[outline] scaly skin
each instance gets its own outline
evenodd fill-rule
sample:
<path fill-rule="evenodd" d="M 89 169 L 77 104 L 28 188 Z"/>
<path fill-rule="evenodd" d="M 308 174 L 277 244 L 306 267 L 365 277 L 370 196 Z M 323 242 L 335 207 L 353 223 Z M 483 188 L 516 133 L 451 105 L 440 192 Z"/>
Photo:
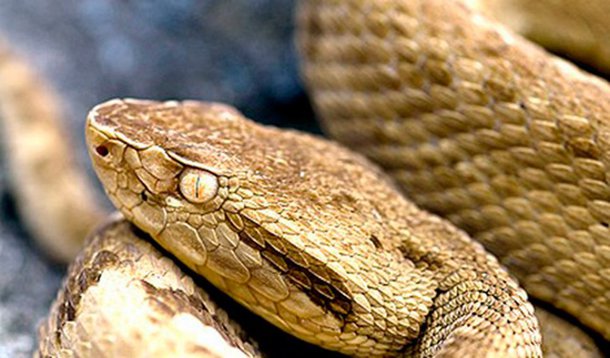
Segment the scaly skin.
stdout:
<path fill-rule="evenodd" d="M 217 307 L 203 291 L 194 284 L 192 279 L 161 252 L 136 234 L 133 227 L 123 220 L 115 219 L 99 228 L 90 238 L 85 248 L 71 266 L 67 278 L 54 303 L 48 320 L 40 327 L 38 357 L 180 357 L 260 357 L 254 344 L 246 340 L 240 328 L 228 318 L 226 313 Z"/>
<path fill-rule="evenodd" d="M 229 106 L 217 104 L 114 100 L 95 107 L 89 115 L 86 129 L 87 141 L 94 168 L 113 204 L 131 221 L 188 266 L 248 308 L 289 333 L 326 348 L 357 356 L 378 356 L 404 353 L 410 356 L 518 355 L 541 356 L 537 321 L 523 291 L 482 247 L 446 222 L 424 212 L 402 198 L 382 173 L 367 161 L 334 144 L 312 136 L 253 124 Z"/>
<path fill-rule="evenodd" d="M 192 354 L 216 356 L 235 353 L 219 336 L 203 326 L 210 323 L 210 317 L 220 317 L 220 322 L 226 321 L 207 299 L 204 293 L 192 288 L 192 282 L 157 251 L 136 237 L 125 224 L 112 224 L 99 231 L 72 268 L 65 286 L 51 312 L 49 320 L 41 329 L 40 354 L 69 354 L 84 355 L 97 354 L 101 351 L 114 355 L 169 356 Z M 6 146 L 4 153 L 10 163 L 9 170 L 21 215 L 35 237 L 40 239 L 47 251 L 58 260 L 69 260 L 78 249 L 85 234 L 103 216 L 84 181 L 80 168 L 75 167 L 69 155 L 71 147 L 58 122 L 59 117 L 54 97 L 45 84 L 26 66 L 4 49 L 0 52 L 0 117 Z M 536 310 L 537 316 L 541 319 L 544 353 L 561 355 L 567 352 L 572 356 L 600 356 L 589 339 L 579 331 Z M 476 350 L 465 344 L 462 351 L 445 349 L 444 353 L 476 355 Z M 234 336 L 234 331 L 230 328 L 212 325 L 223 336 Z M 173 288 L 168 290 L 148 285 L 152 279 L 154 283 Z M 419 345 L 409 347 L 408 352 L 418 353 Z M 137 300 L 147 296 L 144 306 Z M 444 333 L 453 336 L 450 326 Z M 119 261 L 99 261 L 109 257 Z M 251 349 L 246 348 L 246 355 L 254 354 Z M 213 312 L 201 311 L 202 305 Z M 124 320 L 131 317 L 127 325 Z M 207 337 L 212 340 L 201 341 Z"/>
<path fill-rule="evenodd" d="M 608 83 L 585 73 L 568 63 L 549 54 L 495 22 L 489 20 L 461 0 L 427 0 L 391 1 L 378 0 L 324 1 L 303 1 L 300 16 L 300 47 L 304 59 L 303 73 L 328 134 L 380 164 L 416 204 L 449 219 L 485 245 L 515 275 L 530 294 L 572 314 L 585 324 L 610 338 L 610 97 Z"/>

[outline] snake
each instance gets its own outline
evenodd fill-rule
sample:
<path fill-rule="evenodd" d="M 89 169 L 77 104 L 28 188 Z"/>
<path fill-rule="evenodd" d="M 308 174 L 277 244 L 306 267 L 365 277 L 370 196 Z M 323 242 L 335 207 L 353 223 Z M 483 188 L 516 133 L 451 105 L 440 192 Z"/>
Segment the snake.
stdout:
<path fill-rule="evenodd" d="M 577 329 L 539 309 L 537 320 L 520 282 L 530 295 L 561 309 L 608 339 L 608 172 L 609 132 L 603 106 L 608 84 L 549 54 L 488 17 L 488 9 L 476 1 L 309 1 L 302 1 L 299 10 L 299 45 L 303 58 L 303 75 L 328 134 L 342 142 L 346 148 L 315 136 L 255 124 L 229 106 L 215 103 L 114 100 L 95 107 L 87 118 L 86 135 L 93 166 L 108 195 L 124 218 L 95 231 L 71 269 L 48 320 L 41 328 L 40 355 L 90 355 L 114 349 L 121 353 L 163 354 L 258 355 L 255 348 L 226 317 L 162 252 L 167 252 L 245 306 L 286 331 L 306 341 L 353 356 L 541 356 L 541 331 L 554 342 L 543 346 L 546 354 L 600 355 L 589 338 Z M 23 217 L 56 258 L 71 257 L 83 236 L 103 215 L 88 193 L 79 198 L 71 193 L 89 192 L 76 170 L 47 165 L 48 145 L 29 157 L 25 146 L 8 142 L 11 153 L 22 155 L 9 162 L 14 182 L 30 176 L 39 181 L 17 193 Z M 53 133 L 57 115 L 43 85 L 18 62 L 2 52 L 0 108 L 5 133 Z M 147 304 L 131 325 L 116 324 L 133 297 Z M 59 180 L 69 191 L 51 193 L 39 173 L 77 180 Z M 67 195 L 76 203 L 57 216 L 43 214 L 48 209 Z M 61 133 L 53 139 L 54 156 L 70 157 Z M 146 235 L 161 247 L 157 249 L 141 240 Z M 151 344 L 142 339 L 150 335 L 163 338 Z M 487 2 L 505 10 L 507 1 Z M 74 215 L 83 216 L 83 226 L 78 228 Z M 206 326 L 214 326 L 214 332 L 197 333 Z M 592 60 L 603 65 L 603 55 Z M 421 210 L 415 204 L 449 220 Z"/>
<path fill-rule="evenodd" d="M 608 116 L 610 89 L 607 82 L 584 72 L 566 61 L 551 55 L 483 15 L 493 9 L 528 8 L 520 2 L 495 1 L 476 3 L 431 0 L 390 3 L 382 1 L 327 2 L 303 2 L 302 52 L 305 58 L 304 72 L 316 106 L 329 133 L 347 146 L 363 153 L 386 170 L 417 205 L 445 217 L 479 241 L 513 273 L 529 294 L 569 313 L 608 339 L 610 335 L 610 120 Z M 525 18 L 520 26 L 540 34 L 551 20 L 538 24 Z M 584 1 L 562 11 L 583 14 Z M 610 6 L 606 1 L 592 1 L 590 11 Z M 367 15 L 353 21 L 343 21 L 346 12 Z M 539 17 L 548 2 L 542 2 L 529 17 Z M 507 10 L 498 12 L 509 18 L 522 18 Z M 548 12 L 561 14 L 560 5 L 556 3 Z M 575 51 L 574 57 L 589 51 L 583 46 Z M 593 56 L 592 61 L 599 63 L 601 56 Z M 598 53 L 606 53 L 602 44 Z"/>

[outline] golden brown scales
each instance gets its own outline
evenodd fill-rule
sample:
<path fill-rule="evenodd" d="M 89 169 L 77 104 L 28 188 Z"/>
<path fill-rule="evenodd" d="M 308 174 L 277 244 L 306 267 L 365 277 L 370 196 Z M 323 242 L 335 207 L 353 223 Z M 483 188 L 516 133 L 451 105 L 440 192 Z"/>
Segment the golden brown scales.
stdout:
<path fill-rule="evenodd" d="M 9 88 L 10 88 L 10 87 L 9 86 Z M 277 261 L 277 260 L 276 259 L 276 261 Z"/>
<path fill-rule="evenodd" d="M 520 281 L 530 294 L 568 312 L 610 339 L 610 90 L 607 82 L 583 72 L 572 65 L 545 52 L 540 48 L 486 17 L 463 1 L 430 0 L 402 1 L 365 0 L 359 1 L 312 1 L 302 2 L 300 21 L 300 44 L 304 61 L 303 72 L 329 135 L 364 154 L 384 168 L 416 204 L 449 219 L 487 247 Z"/>
<path fill-rule="evenodd" d="M 67 278 L 52 307 L 48 320 L 40 328 L 40 338 L 37 356 L 46 357 L 74 356 L 79 357 L 166 357 L 172 356 L 189 357 L 260 357 L 256 345 L 246 339 L 243 331 L 178 267 L 174 262 L 135 233 L 130 224 L 118 219 L 113 219 L 99 228 L 88 240 L 84 249 L 70 268 Z"/>

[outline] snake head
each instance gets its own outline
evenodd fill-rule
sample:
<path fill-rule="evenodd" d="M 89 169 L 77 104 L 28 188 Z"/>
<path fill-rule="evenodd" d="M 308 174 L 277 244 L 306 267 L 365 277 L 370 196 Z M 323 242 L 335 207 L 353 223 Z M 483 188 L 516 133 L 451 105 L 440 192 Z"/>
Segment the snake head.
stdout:
<path fill-rule="evenodd" d="M 160 102 L 132 100 L 112 100 L 94 108 L 89 115 L 86 130 L 89 151 L 95 170 L 112 202 L 125 216 L 176 257 L 241 303 L 283 329 L 305 340 L 350 354 L 364 354 L 372 349 L 379 354 L 400 349 L 418 334 L 419 323 L 429 308 L 433 286 L 427 277 L 419 277 L 414 266 L 405 267 L 395 239 L 403 234 L 399 225 L 387 226 L 387 217 L 414 209 L 395 199 L 398 195 L 377 170 L 362 158 L 334 144 L 309 135 L 257 125 L 226 105 L 195 102 Z M 408 282 L 428 293 L 418 297 L 403 297 L 391 287 Z M 385 272 L 377 279 L 370 272 Z"/>
<path fill-rule="evenodd" d="M 200 220 L 208 214 L 217 213 L 230 202 L 230 185 L 236 182 L 230 178 L 245 176 L 243 168 L 234 158 L 227 157 L 225 148 L 218 148 L 218 143 L 214 143 L 215 126 L 203 126 L 215 120 L 218 126 L 228 123 L 237 112 L 232 108 L 219 104 L 205 104 L 169 102 L 162 103 L 140 100 L 113 100 L 93 108 L 88 117 L 86 135 L 89 152 L 95 170 L 105 190 L 112 202 L 123 215 L 143 230 L 160 241 L 182 260 L 193 265 L 199 265 L 206 261 L 206 251 L 193 236 L 185 234 L 194 227 L 200 226 Z M 181 235 L 170 235 L 177 226 Z"/>

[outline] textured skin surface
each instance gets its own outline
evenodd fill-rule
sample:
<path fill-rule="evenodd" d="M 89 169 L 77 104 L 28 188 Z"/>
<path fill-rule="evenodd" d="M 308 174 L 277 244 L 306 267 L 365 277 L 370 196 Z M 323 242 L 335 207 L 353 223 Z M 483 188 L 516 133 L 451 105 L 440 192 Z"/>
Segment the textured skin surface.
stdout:
<path fill-rule="evenodd" d="M 192 279 L 182 271 L 166 256 L 136 234 L 133 227 L 125 221 L 116 220 L 101 227 L 88 241 L 87 245 L 70 267 L 68 275 L 51 310 L 48 321 L 41 326 L 39 334 L 39 349 L 36 356 L 49 357 L 253 357 L 260 356 L 253 343 L 246 340 L 240 328 L 228 318 L 226 313 L 217 307 L 203 291 L 194 284 Z"/>
<path fill-rule="evenodd" d="M 91 229 L 104 217 L 94 198 L 92 189 L 87 184 L 84 173 L 74 163 L 70 145 L 62 128 L 56 99 L 47 87 L 31 70 L 26 64 L 13 56 L 4 44 L 0 43 L 0 129 L 4 133 L 3 144 L 11 188 L 14 194 L 20 214 L 32 235 L 53 259 L 64 262 L 73 258 L 81 246 L 84 239 Z"/>
<path fill-rule="evenodd" d="M 445 221 L 423 212 L 402 198 L 382 173 L 362 158 L 334 144 L 312 136 L 253 124 L 229 106 L 217 104 L 114 100 L 95 107 L 89 115 L 86 132 L 89 150 L 95 169 L 114 205 L 128 218 L 188 266 L 253 311 L 283 329 L 307 341 L 355 356 L 380 356 L 402 352 L 414 356 L 446 355 L 451 356 L 494 354 L 540 356 L 538 325 L 524 293 L 484 249 Z"/>
<path fill-rule="evenodd" d="M 458 0 L 396 1 L 373 0 L 331 1 L 312 1 L 302 2 L 300 25 L 300 45 L 304 59 L 303 73 L 328 133 L 381 165 L 416 204 L 449 219 L 487 247 L 515 275 L 530 294 L 566 311 L 606 337 L 610 338 L 610 167 L 610 88 L 606 82 L 582 72 L 570 64 L 552 56 Z"/>
<path fill-rule="evenodd" d="M 141 275 L 161 274 L 172 271 L 167 269 L 162 264 L 160 270 L 154 265 L 150 265 L 147 258 L 139 257 L 138 265 L 142 265 L 141 270 L 137 273 L 130 271 L 120 273 L 127 275 L 122 279 L 128 281 L 121 281 L 121 278 L 110 279 L 110 284 L 114 285 L 111 289 L 112 295 L 104 294 L 101 288 L 95 292 L 101 292 L 95 294 L 96 299 L 85 299 L 95 311 L 84 311 L 85 317 L 90 322 L 95 316 L 98 324 L 102 322 L 106 324 L 101 327 L 109 329 L 108 337 L 112 336 L 114 340 L 118 338 L 121 344 L 108 345 L 109 338 L 102 339 L 99 343 L 95 339 L 100 337 L 94 335 L 94 340 L 86 334 L 95 330 L 79 331 L 80 336 L 75 340 L 65 340 L 63 348 L 76 349 L 84 349 L 81 354 L 91 353 L 98 349 L 112 349 L 117 353 L 124 353 L 130 350 L 133 351 L 145 345 L 138 343 L 141 338 L 138 335 L 130 336 L 133 332 L 131 328 L 136 330 L 144 328 L 151 329 L 145 333 L 150 335 L 150 337 L 163 337 L 168 339 L 161 341 L 155 346 L 146 348 L 157 351 L 137 350 L 141 354 L 177 353 L 176 348 L 185 349 L 180 354 L 187 354 L 192 347 L 192 343 L 186 342 L 188 337 L 182 337 L 186 333 L 182 330 L 181 325 L 187 325 L 191 328 L 192 319 L 183 320 L 183 316 L 179 316 L 178 312 L 191 312 L 193 306 L 191 300 L 186 305 L 182 296 L 173 294 L 166 296 L 161 295 L 161 299 L 174 310 L 167 315 L 161 320 L 157 322 L 158 312 L 149 314 L 149 317 L 155 316 L 154 323 L 161 322 L 161 326 L 150 326 L 146 322 L 151 318 L 145 318 L 146 314 L 140 317 L 138 322 L 143 323 L 143 326 L 137 325 L 128 328 L 109 324 L 112 321 L 116 322 L 122 317 L 126 316 L 129 311 L 130 306 L 121 307 L 121 303 L 131 303 L 143 294 L 147 295 L 151 293 L 138 284 L 132 284 L 131 280 L 134 276 Z M 46 90 L 39 90 L 37 82 L 22 65 L 8 60 L 2 63 L 8 65 L 9 70 L 2 73 L 2 77 L 11 79 L 3 84 L 8 86 L 8 92 L 3 92 L 3 97 L 9 100 L 8 105 L 3 103 L 2 107 L 9 108 L 8 114 L 15 118 L 19 118 L 19 116 L 29 117 L 33 119 L 27 126 L 23 127 L 18 123 L 7 130 L 27 132 L 37 127 L 32 127 L 33 123 L 40 119 L 44 122 L 49 118 L 56 118 L 58 115 L 50 115 L 44 111 L 28 108 L 30 103 L 41 103 L 40 107 L 55 113 L 52 107 L 48 107 L 44 105 L 45 101 L 31 100 L 37 96 L 31 97 L 24 96 L 27 100 L 22 100 L 23 94 L 36 93 L 42 93 L 43 98 Z M 544 334 L 560 343 L 563 342 L 569 342 L 565 345 L 557 345 L 553 344 L 550 348 L 556 350 L 552 352 L 547 351 L 546 342 L 549 340 L 545 338 L 543 345 L 543 349 L 545 353 L 556 354 L 560 355 L 567 354 L 582 356 L 585 354 L 596 354 L 590 341 L 581 333 L 571 332 L 572 328 L 564 327 L 562 323 L 556 321 L 552 318 L 542 318 L 542 326 Z M 55 140 L 60 139 L 61 142 L 66 138 L 60 134 L 54 136 L 56 125 L 52 125 L 53 120 L 49 120 L 47 124 L 32 131 L 35 133 L 42 133 L 45 129 L 50 132 Z M 60 196 L 48 189 L 49 187 L 45 181 L 40 181 L 38 187 L 37 193 L 38 197 L 51 194 L 50 198 L 57 198 Z M 53 225 L 68 223 L 67 227 L 69 230 L 74 221 L 68 219 L 65 211 L 62 215 L 58 221 L 51 220 Z M 48 349 L 57 353 L 57 346 L 52 346 L 53 342 L 46 339 L 41 342 L 41 348 Z M 100 251 L 105 251 L 104 247 L 98 245 L 88 249 L 87 254 L 92 256 L 98 255 Z M 37 214 L 43 213 L 47 215 L 45 211 L 28 210 L 24 211 L 24 218 L 32 217 L 36 218 Z M 115 235 L 117 240 L 124 236 L 128 238 L 130 234 L 123 231 L 127 229 L 119 229 L 117 234 L 111 232 L 111 236 Z M 98 307 L 108 308 L 112 310 L 105 319 L 95 315 L 107 313 L 107 311 L 98 312 Z M 122 244 L 117 244 L 106 248 L 116 251 L 120 253 L 123 248 Z M 52 152 L 47 151 L 44 157 L 48 158 L 49 153 L 55 154 L 52 157 L 65 158 L 57 150 Z M 211 348 L 224 349 L 223 342 L 217 343 L 212 342 Z M 31 87 L 24 86 L 20 81 L 25 78 L 28 81 L 32 81 Z M 117 294 L 117 285 L 124 286 L 129 286 L 129 288 Z M 57 320 L 61 315 L 59 308 L 51 312 L 60 316 L 51 319 Z M 20 96 L 5 96 L 7 93 L 11 95 L 11 91 L 17 91 Z M 40 158 L 42 151 L 39 151 L 35 156 L 26 158 L 33 159 Z M 71 333 L 74 333 L 75 324 L 70 328 L 65 329 Z M 78 274 L 81 278 L 83 277 L 78 270 L 73 270 L 73 276 Z M 93 202 L 85 199 L 79 199 L 87 205 Z M 22 180 L 29 175 L 20 175 L 16 181 Z M 79 241 L 78 235 L 73 235 L 78 239 L 73 243 L 65 247 L 72 246 Z M 56 256 L 58 257 L 70 257 L 70 253 L 66 254 Z M 170 281 L 175 285 L 175 277 L 170 276 Z M 50 213 L 58 212 L 62 213 L 62 210 L 49 210 Z M 36 195 L 29 195 L 29 201 L 32 202 L 32 197 L 36 197 Z M 150 254 L 148 250 L 143 249 L 142 253 Z M 174 320 L 170 317 L 172 315 L 180 317 Z M 52 331 L 57 325 L 53 324 L 50 328 Z M 571 340 L 578 338 L 579 342 L 571 342 Z M 71 178 L 70 171 L 65 178 Z M 53 333 L 65 334 L 67 333 L 58 331 Z M 34 160 L 25 161 L 28 163 L 35 162 Z M 538 314 L 538 318 L 547 316 Z M 204 335 L 213 334 L 205 331 Z M 100 235 L 107 236 L 106 231 Z M 197 178 L 196 176 L 193 183 L 197 183 Z M 552 327 L 550 331 L 544 327 Z M 13 77 L 17 78 L 20 80 L 16 82 Z M 42 334 L 47 335 L 43 328 Z M 147 263 L 140 264 L 140 260 Z M 102 267 L 101 270 L 106 270 L 106 267 Z M 96 333 L 105 333 L 100 330 Z M 114 274 L 106 274 L 110 277 Z M 16 104 L 15 108 L 10 106 Z M 158 252 L 154 255 L 161 255 Z M 39 201 L 44 203 L 44 199 Z M 32 174 L 32 171 L 26 173 Z M 129 258 L 130 261 L 135 258 Z M 122 308 L 128 308 L 121 311 Z M 52 105 L 51 101 L 47 102 Z M 122 331 L 119 329 L 126 328 Z M 48 159 L 40 159 L 43 161 Z M 141 244 L 133 244 L 138 246 Z M 117 297 L 121 297 L 120 301 Z M 42 188 L 47 190 L 40 190 Z"/>

